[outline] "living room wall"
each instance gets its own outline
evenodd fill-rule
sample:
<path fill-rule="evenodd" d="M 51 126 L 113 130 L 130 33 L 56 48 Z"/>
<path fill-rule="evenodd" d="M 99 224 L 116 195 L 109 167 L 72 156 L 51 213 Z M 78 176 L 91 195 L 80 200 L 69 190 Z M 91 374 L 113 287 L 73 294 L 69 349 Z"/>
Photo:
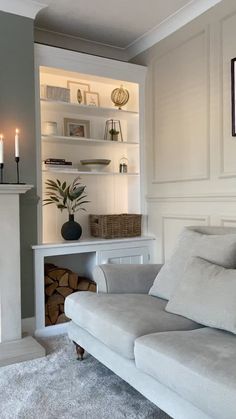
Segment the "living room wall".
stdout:
<path fill-rule="evenodd" d="M 225 0 L 212 9 L 133 60 L 135 63 L 148 65 L 147 107 L 146 111 L 147 151 L 146 161 L 147 173 L 147 199 L 149 232 L 157 236 L 156 262 L 162 262 L 169 256 L 179 232 L 186 225 L 211 225 L 236 226 L 236 137 L 231 136 L 231 59 L 236 56 L 236 5 L 234 0 Z"/>
<path fill-rule="evenodd" d="M 33 20 L 11 14 L 0 12 L 0 55 L 1 59 L 0 70 L 0 131 L 4 134 L 5 177 L 5 181 L 10 182 L 16 182 L 16 169 L 14 159 L 14 131 L 17 126 L 20 130 L 20 152 L 21 160 L 20 164 L 21 176 L 21 180 L 29 184 L 36 185 L 36 155 L 35 132 L 35 112 L 34 108 L 35 104 L 34 91 L 34 55 Z M 21 223 L 21 250 L 22 304 L 22 313 L 23 317 L 32 317 L 34 312 L 34 304 L 33 291 L 34 287 L 33 270 L 33 261 L 31 245 L 37 243 L 37 198 L 35 188 L 24 196 L 21 197 L 20 213 Z M 12 257 L 9 250 L 9 258 Z"/>

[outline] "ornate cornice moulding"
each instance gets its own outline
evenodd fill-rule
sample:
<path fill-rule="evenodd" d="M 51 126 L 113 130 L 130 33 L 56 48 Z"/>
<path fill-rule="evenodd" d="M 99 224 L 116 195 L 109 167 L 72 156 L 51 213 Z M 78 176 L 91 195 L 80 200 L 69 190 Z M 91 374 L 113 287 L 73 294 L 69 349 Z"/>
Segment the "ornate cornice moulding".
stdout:
<path fill-rule="evenodd" d="M 0 11 L 1 11 L 21 16 L 29 18 L 34 19 L 39 11 L 44 8 L 48 6 L 46 5 L 36 1 L 30 0 L 0 0 Z"/>

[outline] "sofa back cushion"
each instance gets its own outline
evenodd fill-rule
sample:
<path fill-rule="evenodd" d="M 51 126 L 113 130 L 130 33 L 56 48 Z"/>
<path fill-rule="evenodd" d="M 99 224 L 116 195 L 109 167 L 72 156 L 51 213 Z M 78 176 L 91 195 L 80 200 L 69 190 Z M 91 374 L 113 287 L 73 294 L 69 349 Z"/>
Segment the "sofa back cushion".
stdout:
<path fill-rule="evenodd" d="M 208 326 L 236 333 L 236 311 L 235 307 L 236 295 L 236 269 L 227 269 L 221 266 L 211 263 L 200 258 L 192 258 L 188 263 L 183 277 L 175 290 L 166 307 L 166 311 L 186 317 L 199 323 Z"/>
<path fill-rule="evenodd" d="M 179 237 L 177 244 L 171 257 L 164 265 L 158 274 L 148 294 L 169 300 L 179 282 L 182 278 L 187 264 L 191 257 L 195 256 L 199 257 L 226 268 L 232 268 L 236 267 L 236 233 L 233 233 L 236 229 L 230 229 L 219 227 L 203 227 L 202 229 L 195 227 L 188 228 L 184 228 Z M 202 234 L 200 231 L 216 232 L 219 234 Z"/>

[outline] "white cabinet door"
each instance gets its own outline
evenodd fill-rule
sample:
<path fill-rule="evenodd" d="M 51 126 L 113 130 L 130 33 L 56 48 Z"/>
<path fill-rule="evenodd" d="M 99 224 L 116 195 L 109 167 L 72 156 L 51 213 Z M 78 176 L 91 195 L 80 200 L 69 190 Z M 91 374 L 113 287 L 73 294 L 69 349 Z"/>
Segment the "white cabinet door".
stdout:
<path fill-rule="evenodd" d="M 148 263 L 149 261 L 149 248 L 147 247 L 136 247 L 138 248 L 133 248 L 117 249 L 100 251 L 98 255 L 98 264 L 112 263 L 113 264 L 141 264 Z"/>

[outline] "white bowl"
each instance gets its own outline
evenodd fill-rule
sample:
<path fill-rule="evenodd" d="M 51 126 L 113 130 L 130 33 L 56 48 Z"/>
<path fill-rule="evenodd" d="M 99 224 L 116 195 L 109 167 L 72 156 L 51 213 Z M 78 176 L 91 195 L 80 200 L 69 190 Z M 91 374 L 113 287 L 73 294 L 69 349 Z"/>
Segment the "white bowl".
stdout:
<path fill-rule="evenodd" d="M 80 161 L 81 163 L 84 167 L 85 168 L 92 172 L 95 172 L 104 170 L 104 168 L 110 164 L 111 160 L 105 159 L 91 159 L 89 160 L 82 160 Z"/>

